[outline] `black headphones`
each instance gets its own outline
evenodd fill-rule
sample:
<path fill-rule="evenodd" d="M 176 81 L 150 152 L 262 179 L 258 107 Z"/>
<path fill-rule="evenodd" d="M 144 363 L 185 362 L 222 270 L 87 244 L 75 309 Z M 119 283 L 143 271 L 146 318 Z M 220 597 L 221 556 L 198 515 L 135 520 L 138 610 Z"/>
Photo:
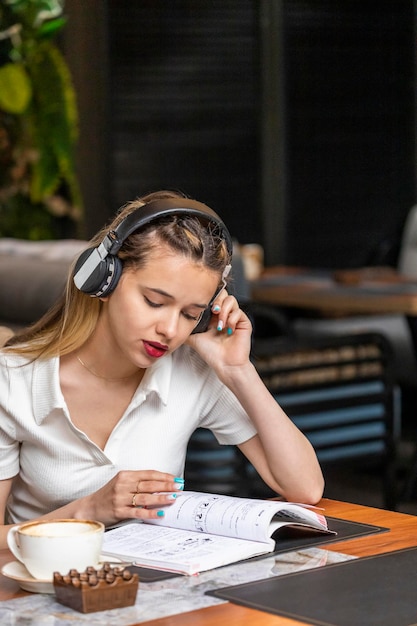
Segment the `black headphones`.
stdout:
<path fill-rule="evenodd" d="M 212 303 L 225 285 L 225 280 L 230 271 L 233 248 L 232 238 L 224 223 L 214 211 L 204 204 L 191 199 L 181 198 L 166 198 L 152 201 L 138 208 L 128 215 L 115 229 L 108 232 L 101 243 L 96 247 L 89 248 L 81 253 L 75 264 L 73 279 L 76 286 L 79 290 L 93 297 L 107 296 L 115 289 L 122 273 L 123 265 L 117 254 L 128 236 L 145 225 L 158 220 L 166 216 L 175 215 L 198 218 L 204 225 L 213 226 L 219 231 L 220 237 L 224 239 L 229 256 L 229 263 L 226 267 L 222 277 L 222 284 L 213 297 L 193 333 L 206 331 L 210 320 Z"/>

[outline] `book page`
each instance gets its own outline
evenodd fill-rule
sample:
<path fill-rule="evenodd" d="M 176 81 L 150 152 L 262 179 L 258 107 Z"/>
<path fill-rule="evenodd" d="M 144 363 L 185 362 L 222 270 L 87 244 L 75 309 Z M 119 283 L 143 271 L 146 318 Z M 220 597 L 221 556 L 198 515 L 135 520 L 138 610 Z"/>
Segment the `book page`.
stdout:
<path fill-rule="evenodd" d="M 309 508 L 305 508 L 300 505 L 290 503 L 283 503 L 284 505 L 282 509 L 274 515 L 270 525 L 270 533 L 271 535 L 278 529 L 285 525 L 301 525 L 316 529 L 331 534 L 335 534 L 334 531 L 329 530 L 325 516 Z"/>
<path fill-rule="evenodd" d="M 185 491 L 180 494 L 174 504 L 164 508 L 165 517 L 157 520 L 147 520 L 146 523 L 184 529 L 204 533 L 208 533 L 270 543 L 270 538 L 276 527 L 287 525 L 292 522 L 284 521 L 274 523 L 274 528 L 270 528 L 272 518 L 280 511 L 292 512 L 294 523 L 302 522 L 320 530 L 326 530 L 327 526 L 325 518 L 308 509 L 304 509 L 301 505 L 285 502 L 244 498 L 197 492 Z"/>
<path fill-rule="evenodd" d="M 228 564 L 233 562 L 273 551 L 274 544 L 271 545 L 226 537 L 164 527 L 159 527 L 139 522 L 133 522 L 105 533 L 102 554 L 113 556 L 126 560 L 133 561 L 135 564 L 188 574 L 192 574 Z"/>

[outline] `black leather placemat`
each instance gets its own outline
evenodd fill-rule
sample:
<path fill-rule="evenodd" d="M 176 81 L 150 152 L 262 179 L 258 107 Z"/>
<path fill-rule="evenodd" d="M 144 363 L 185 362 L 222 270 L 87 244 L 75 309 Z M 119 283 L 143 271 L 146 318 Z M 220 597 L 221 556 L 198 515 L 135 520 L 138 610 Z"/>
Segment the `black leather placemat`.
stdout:
<path fill-rule="evenodd" d="M 416 581 L 417 561 L 417 548 L 410 548 L 385 554 L 361 558 L 296 573 L 284 575 L 264 580 L 211 591 L 207 594 L 248 607 L 291 618 L 306 623 L 321 626 L 411 626 L 417 624 L 417 585 Z"/>
<path fill-rule="evenodd" d="M 183 575 L 181 574 L 154 569 L 132 565 L 127 567 L 132 573 L 138 573 L 140 582 L 155 582 L 176 577 Z"/>
<path fill-rule="evenodd" d="M 385 528 L 336 518 L 326 517 L 329 529 L 336 531 L 338 535 L 329 535 L 313 532 L 306 530 L 304 534 L 300 534 L 300 529 L 282 529 L 276 542 L 276 549 L 274 553 L 279 553 L 293 551 L 308 547 L 313 547 L 319 545 L 376 533 L 387 531 L 389 529 Z M 130 570 L 139 574 L 139 578 L 144 582 L 154 582 L 174 577 L 182 574 L 172 573 L 153 569 L 134 566 L 130 566 Z M 272 555 L 271 553 L 254 558 L 261 559 Z"/>
<path fill-rule="evenodd" d="M 387 532 L 388 528 L 330 517 L 326 517 L 329 529 L 335 531 L 337 534 L 328 535 L 326 534 L 306 532 L 305 536 L 302 536 L 299 529 L 282 529 L 276 541 L 276 547 L 275 552 L 278 553 L 297 550 L 302 548 L 318 546 L 318 545 L 346 540 L 365 535 Z"/>

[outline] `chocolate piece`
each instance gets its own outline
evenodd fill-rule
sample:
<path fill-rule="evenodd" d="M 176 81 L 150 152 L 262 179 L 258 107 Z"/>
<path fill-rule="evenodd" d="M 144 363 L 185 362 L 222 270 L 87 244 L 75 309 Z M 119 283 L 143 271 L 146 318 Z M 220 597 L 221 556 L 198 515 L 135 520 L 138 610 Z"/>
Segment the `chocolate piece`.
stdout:
<path fill-rule="evenodd" d="M 58 572 L 54 572 L 53 581 L 57 601 L 80 612 L 87 613 L 131 606 L 135 604 L 139 581 L 138 574 L 133 574 L 128 570 L 121 567 L 113 567 L 108 563 L 104 563 L 101 569 L 96 570 L 89 566 L 83 573 L 73 569 L 67 574 L 63 575 Z"/>

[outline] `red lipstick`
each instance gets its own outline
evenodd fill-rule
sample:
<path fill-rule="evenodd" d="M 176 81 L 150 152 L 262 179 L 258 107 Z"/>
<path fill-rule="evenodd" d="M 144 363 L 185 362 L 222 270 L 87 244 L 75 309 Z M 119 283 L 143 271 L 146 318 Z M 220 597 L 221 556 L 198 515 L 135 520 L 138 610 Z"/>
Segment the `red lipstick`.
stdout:
<path fill-rule="evenodd" d="M 165 355 L 168 349 L 168 347 L 158 343 L 159 342 L 154 342 L 142 341 L 146 352 L 150 357 L 155 358 L 159 358 Z"/>

